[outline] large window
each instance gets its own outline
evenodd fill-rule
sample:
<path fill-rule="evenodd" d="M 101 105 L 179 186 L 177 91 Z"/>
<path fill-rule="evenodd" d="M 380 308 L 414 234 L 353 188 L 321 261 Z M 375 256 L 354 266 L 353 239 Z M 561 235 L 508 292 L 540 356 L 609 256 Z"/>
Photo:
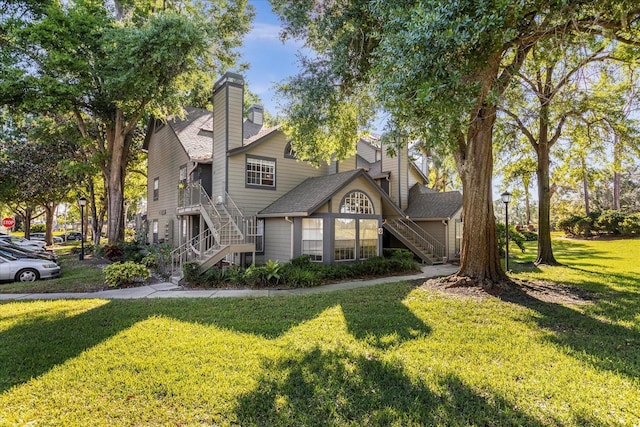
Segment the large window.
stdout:
<path fill-rule="evenodd" d="M 335 225 L 334 258 L 336 261 L 355 260 L 356 242 L 356 220 L 352 218 L 337 218 L 334 223 Z"/>
<path fill-rule="evenodd" d="M 276 163 L 274 159 L 270 159 L 253 157 L 246 157 L 246 182 L 247 186 L 275 188 L 275 173 Z"/>
<path fill-rule="evenodd" d="M 359 219 L 359 259 L 367 259 L 378 255 L 378 219 Z"/>
<path fill-rule="evenodd" d="M 340 209 L 340 213 L 365 214 L 374 214 L 374 209 L 373 205 L 371 201 L 367 195 L 360 191 L 352 191 L 345 196 L 341 204 Z"/>
<path fill-rule="evenodd" d="M 302 255 L 308 255 L 311 261 L 321 262 L 323 259 L 323 222 L 322 218 L 302 218 Z"/>

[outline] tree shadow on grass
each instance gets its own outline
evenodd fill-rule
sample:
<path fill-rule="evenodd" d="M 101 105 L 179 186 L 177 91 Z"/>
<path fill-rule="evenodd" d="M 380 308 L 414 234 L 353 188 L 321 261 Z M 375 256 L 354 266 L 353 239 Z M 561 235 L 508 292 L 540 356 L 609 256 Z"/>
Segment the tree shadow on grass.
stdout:
<path fill-rule="evenodd" d="M 542 327 L 554 333 L 548 340 L 561 347 L 571 349 L 573 357 L 598 368 L 625 375 L 631 378 L 640 378 L 640 335 L 638 327 L 626 327 L 612 322 L 617 319 L 614 313 L 631 312 L 639 313 L 640 303 L 635 293 L 635 300 L 628 294 L 626 300 L 627 307 L 611 307 L 607 308 L 610 319 L 605 315 L 600 315 L 596 317 L 578 310 L 576 306 L 568 306 L 556 303 L 543 301 L 516 290 L 500 296 L 503 300 L 515 303 L 530 309 L 537 313 L 531 317 Z M 597 307 L 608 307 L 607 302 L 597 301 Z M 615 296 L 611 301 L 616 301 Z"/>
<path fill-rule="evenodd" d="M 31 318 L 31 321 L 20 323 L 0 333 L 0 392 L 44 374 L 54 367 L 105 341 L 138 322 L 153 316 L 163 316 L 182 321 L 215 326 L 235 332 L 248 333 L 271 339 L 278 338 L 300 323 L 313 319 L 329 307 L 341 306 L 350 332 L 358 339 L 383 348 L 401 343 L 429 333 L 430 329 L 401 302 L 413 288 L 409 283 L 388 285 L 382 285 L 387 292 L 376 292 L 374 297 L 365 289 L 299 297 L 269 298 L 179 299 L 115 300 L 72 316 L 53 318 Z"/>
<path fill-rule="evenodd" d="M 0 393 L 47 372 L 55 366 L 61 364 L 138 322 L 142 317 L 129 313 L 125 316 L 109 304 L 105 304 L 72 316 L 66 317 L 33 319 L 16 325 L 0 333 L 0 389 Z"/>
<path fill-rule="evenodd" d="M 433 390 L 421 383 L 406 376 L 402 369 L 382 361 L 346 353 L 324 352 L 316 348 L 297 359 L 282 360 L 275 368 L 268 369 L 272 376 L 262 378 L 256 390 L 240 398 L 236 411 L 239 425 L 248 426 L 289 426 L 364 425 L 380 426 L 393 425 L 519 425 L 536 426 L 545 424 L 519 410 L 511 403 L 498 396 L 483 397 L 455 376 L 443 377 L 437 390 Z"/>

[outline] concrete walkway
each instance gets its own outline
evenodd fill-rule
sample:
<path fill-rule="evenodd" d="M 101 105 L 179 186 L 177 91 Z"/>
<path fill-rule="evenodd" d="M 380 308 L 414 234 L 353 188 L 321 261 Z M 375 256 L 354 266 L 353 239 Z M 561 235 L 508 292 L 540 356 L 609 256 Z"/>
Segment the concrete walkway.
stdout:
<path fill-rule="evenodd" d="M 458 270 L 457 266 L 449 264 L 422 267 L 422 273 L 412 275 L 385 277 L 368 280 L 361 280 L 347 281 L 328 285 L 309 288 L 283 289 L 223 289 L 189 290 L 172 283 L 161 283 L 131 288 L 79 293 L 50 293 L 0 294 L 0 300 L 42 300 L 65 299 L 127 299 L 150 298 L 208 298 L 231 297 L 264 296 L 299 295 L 311 294 L 358 288 L 385 283 L 422 279 L 453 274 Z"/>

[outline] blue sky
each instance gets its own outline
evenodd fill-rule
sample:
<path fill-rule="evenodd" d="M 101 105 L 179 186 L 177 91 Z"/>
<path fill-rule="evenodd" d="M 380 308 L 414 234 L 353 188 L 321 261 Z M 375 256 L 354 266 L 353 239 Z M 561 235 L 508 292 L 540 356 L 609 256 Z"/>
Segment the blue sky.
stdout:
<path fill-rule="evenodd" d="M 243 73 L 247 84 L 250 90 L 260 96 L 266 110 L 275 115 L 278 111 L 278 102 L 275 96 L 274 84 L 279 83 L 297 72 L 297 51 L 303 47 L 301 43 L 295 40 L 288 40 L 284 43 L 279 39 L 280 23 L 278 16 L 273 13 L 269 0 L 249 0 L 255 9 L 255 16 L 252 29 L 245 38 L 244 45 L 241 50 L 243 62 L 249 63 L 249 69 Z"/>

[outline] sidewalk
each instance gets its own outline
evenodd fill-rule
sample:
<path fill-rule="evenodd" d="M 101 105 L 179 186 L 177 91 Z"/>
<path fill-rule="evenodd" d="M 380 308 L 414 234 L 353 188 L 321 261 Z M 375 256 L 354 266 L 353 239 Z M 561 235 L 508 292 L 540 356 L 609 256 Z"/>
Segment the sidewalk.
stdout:
<path fill-rule="evenodd" d="M 232 297 L 264 296 L 301 295 L 329 292 L 340 290 L 352 289 L 386 283 L 429 278 L 453 274 L 458 270 L 457 266 L 449 264 L 422 267 L 422 272 L 412 275 L 385 277 L 368 280 L 356 280 L 309 288 L 283 289 L 224 289 L 186 290 L 180 286 L 172 283 L 162 283 L 132 288 L 107 290 L 94 292 L 74 293 L 44 293 L 22 294 L 0 294 L 0 301 L 17 300 L 42 300 L 65 299 L 127 299 L 150 298 L 209 298 Z"/>

